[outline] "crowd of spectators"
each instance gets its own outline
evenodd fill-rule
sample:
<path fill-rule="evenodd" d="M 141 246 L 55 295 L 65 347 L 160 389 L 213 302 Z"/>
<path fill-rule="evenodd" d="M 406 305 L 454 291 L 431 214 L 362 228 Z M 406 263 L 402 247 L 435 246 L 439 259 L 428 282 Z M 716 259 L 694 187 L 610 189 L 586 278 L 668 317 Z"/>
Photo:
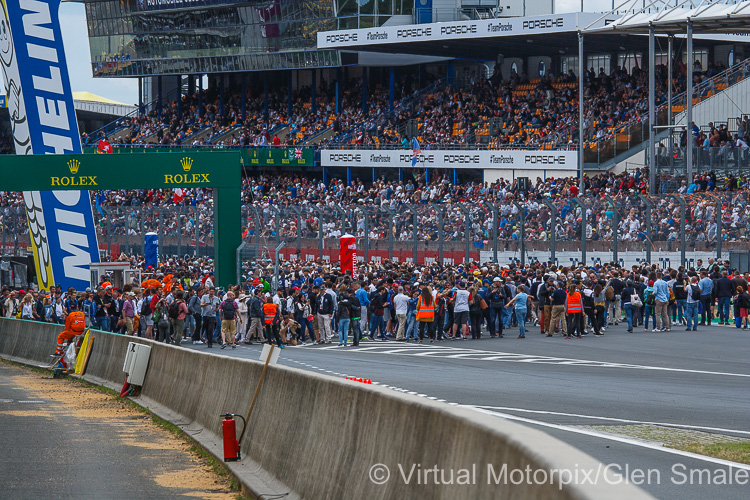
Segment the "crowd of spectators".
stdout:
<path fill-rule="evenodd" d="M 373 240 L 387 240 L 391 230 L 395 241 L 411 241 L 414 237 L 414 210 L 417 215 L 416 238 L 421 241 L 437 241 L 442 231 L 444 241 L 469 241 L 486 243 L 493 238 L 493 222 L 497 223 L 499 241 L 549 241 L 553 234 L 557 241 L 579 241 L 585 219 L 587 241 L 611 241 L 616 231 L 620 241 L 659 242 L 677 242 L 680 238 L 680 203 L 668 194 L 649 199 L 655 204 L 651 214 L 652 232 L 647 233 L 646 206 L 636 195 L 648 196 L 648 174 L 645 169 L 617 174 L 609 172 L 587 177 L 583 191 L 575 177 L 535 179 L 525 192 L 518 181 L 472 182 L 454 184 L 448 176 L 433 172 L 429 183 L 423 173 L 413 175 L 402 181 L 381 178 L 370 184 L 357 179 L 349 185 L 337 178 L 326 183 L 309 177 L 276 175 L 244 179 L 242 189 L 243 237 L 273 239 L 278 236 L 293 239 L 299 234 L 305 238 L 318 238 L 321 231 L 324 238 L 335 238 L 347 233 Z M 167 237 L 181 235 L 183 245 L 209 243 L 213 229 L 213 200 L 209 189 L 186 189 L 178 200 L 173 191 L 153 190 L 125 190 L 91 193 L 98 233 L 103 237 L 120 235 L 137 236 L 153 230 Z M 712 172 L 696 174 L 693 182 L 665 177 L 661 189 L 678 184 L 672 193 L 686 201 L 685 230 L 689 244 L 715 245 L 719 237 L 724 241 L 747 241 L 750 233 L 750 185 L 746 178 L 732 175 L 721 180 Z M 21 193 L 0 193 L 0 222 L 7 239 L 27 233 Z M 553 226 L 553 212 L 544 201 L 550 201 L 557 211 Z M 576 200 L 581 200 L 587 207 L 585 215 Z M 388 210 L 394 212 L 393 224 L 389 223 Z M 522 228 L 520 206 L 524 209 L 524 224 Z M 498 209 L 496 220 L 489 204 Z M 345 215 L 342 226 L 342 214 L 333 208 L 340 207 Z M 615 228 L 615 209 L 618 215 L 619 226 Z M 614 208 L 604 196 L 612 197 Z M 292 207 L 301 209 L 300 218 Z M 720 208 L 721 221 L 715 220 Z M 439 225 L 441 211 L 444 226 Z"/>

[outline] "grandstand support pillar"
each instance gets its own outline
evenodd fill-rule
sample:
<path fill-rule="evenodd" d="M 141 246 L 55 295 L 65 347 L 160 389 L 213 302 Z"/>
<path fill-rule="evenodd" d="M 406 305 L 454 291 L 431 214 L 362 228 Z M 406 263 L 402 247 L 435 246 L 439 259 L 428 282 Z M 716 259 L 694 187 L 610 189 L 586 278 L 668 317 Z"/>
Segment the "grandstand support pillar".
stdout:
<path fill-rule="evenodd" d="M 183 209 L 182 205 L 178 205 L 176 210 L 177 214 L 177 223 L 176 227 L 177 239 L 177 256 L 181 256 L 182 252 L 181 229 L 183 227 L 182 222 L 182 215 Z"/>
<path fill-rule="evenodd" d="M 323 183 L 327 185 L 328 183 L 328 172 L 326 167 L 321 167 L 322 169 Z"/>
<path fill-rule="evenodd" d="M 642 195 L 638 195 L 638 197 L 645 206 L 646 208 L 646 234 L 645 232 L 646 240 L 646 259 L 647 263 L 651 264 L 651 257 L 653 244 L 652 241 L 652 221 L 651 216 L 653 205 L 652 201 L 646 197 Z"/>
<path fill-rule="evenodd" d="M 619 228 L 619 213 L 616 206 L 615 202 L 609 194 L 604 196 L 605 201 L 611 205 L 613 213 L 613 260 L 617 263 L 619 260 L 618 250 Z"/>
<path fill-rule="evenodd" d="M 362 110 L 363 114 L 367 113 L 368 106 L 367 95 L 367 82 L 368 72 L 367 67 L 363 67 L 362 70 Z"/>
<path fill-rule="evenodd" d="M 693 105 L 693 30 L 692 22 L 689 18 L 687 22 L 686 43 L 686 50 L 687 54 L 686 59 L 686 122 L 686 152 L 685 156 L 686 168 L 686 178 L 688 186 L 692 183 L 693 173 L 693 155 L 695 143 L 692 137 Z"/>
<path fill-rule="evenodd" d="M 520 258 L 522 266 L 526 264 L 525 237 L 525 224 L 526 220 L 525 213 L 525 206 L 517 201 L 514 200 L 513 203 L 519 210 L 519 227 L 520 233 L 519 237 L 520 247 Z"/>
<path fill-rule="evenodd" d="M 464 232 L 465 252 L 464 263 L 468 264 L 470 260 L 470 214 L 468 209 L 461 203 L 456 203 L 459 209 L 463 212 L 464 216 Z"/>
<path fill-rule="evenodd" d="M 162 111 L 162 98 L 163 100 L 162 91 L 162 76 L 158 76 L 157 79 L 157 113 L 159 117 L 161 117 Z"/>
<path fill-rule="evenodd" d="M 680 242 L 681 264 L 682 265 L 687 267 L 686 256 L 686 240 L 685 227 L 686 207 L 686 203 L 684 199 L 680 197 L 673 195 L 668 195 L 673 199 L 679 203 L 680 207 Z"/>
<path fill-rule="evenodd" d="M 398 171 L 399 177 L 399 181 L 402 182 L 403 180 L 403 168 L 399 168 Z"/>
<path fill-rule="evenodd" d="M 716 244 L 717 260 L 722 260 L 722 201 L 717 199 L 716 206 L 716 212 L 715 216 L 716 226 Z"/>
<path fill-rule="evenodd" d="M 341 96 L 341 85 L 339 80 L 338 77 L 335 83 L 335 112 L 337 116 L 338 116 L 340 112 Z"/>
<path fill-rule="evenodd" d="M 579 73 L 578 77 L 579 97 L 579 121 L 578 162 L 579 195 L 582 196 L 585 194 L 585 188 L 583 180 L 584 166 L 584 85 L 585 79 L 584 75 L 585 67 L 583 42 L 584 38 L 583 33 L 579 30 L 578 35 L 579 51 L 578 58 L 579 56 L 578 67 Z"/>
<path fill-rule="evenodd" d="M 296 253 L 301 262 L 301 247 L 302 225 L 303 219 L 302 212 L 299 206 L 291 205 L 290 207 L 296 216 Z"/>
<path fill-rule="evenodd" d="M 138 111 L 139 115 L 143 115 L 144 114 L 143 103 L 143 78 L 138 77 Z"/>
<path fill-rule="evenodd" d="M 269 82 L 268 81 L 268 73 L 264 71 L 263 75 L 263 79 L 264 101 L 264 118 L 266 122 L 268 121 L 269 111 L 269 107 L 268 86 Z M 244 108 L 244 98 L 243 100 L 243 110 Z M 244 87 L 244 80 L 243 82 L 243 89 Z M 243 113 L 243 120 L 244 118 L 244 111 Z"/>
<path fill-rule="evenodd" d="M 587 206 L 582 200 L 579 195 L 577 197 L 570 199 L 573 203 L 578 205 L 581 209 L 581 231 L 580 235 L 581 239 L 581 261 L 584 266 L 586 266 L 586 259 L 587 255 L 586 248 L 586 239 L 588 222 L 587 217 Z"/>
<path fill-rule="evenodd" d="M 389 114 L 393 117 L 395 110 L 395 72 L 393 67 L 389 67 Z"/>
<path fill-rule="evenodd" d="M 261 224 L 261 220 L 259 212 L 255 205 L 250 205 L 250 209 L 252 210 L 255 224 L 254 236 L 256 250 L 255 255 L 256 260 L 259 260 L 261 256 L 260 232 Z M 197 247 L 197 231 L 196 233 L 196 249 Z"/>
<path fill-rule="evenodd" d="M 219 103 L 219 113 L 223 118 L 225 107 L 225 81 L 224 76 L 222 73 L 219 78 L 219 98 L 220 96 Z"/>
<path fill-rule="evenodd" d="M 290 70 L 288 77 L 287 92 L 287 121 L 290 122 L 293 109 L 293 93 L 292 89 L 293 83 L 293 75 Z"/>
<path fill-rule="evenodd" d="M 438 263 L 441 267 L 444 262 L 443 258 L 444 250 L 444 240 L 445 236 L 444 229 L 444 220 L 445 210 L 442 205 L 437 209 L 438 217 Z"/>
<path fill-rule="evenodd" d="M 319 220 L 318 225 L 318 257 L 322 262 L 323 256 L 323 245 L 324 241 L 323 239 L 324 235 L 323 234 L 324 212 L 322 208 L 316 206 L 315 210 L 317 211 Z"/>
<path fill-rule="evenodd" d="M 429 168 L 425 168 L 425 181 L 428 185 L 430 182 L 430 170 Z"/>
<path fill-rule="evenodd" d="M 418 240 L 419 240 L 417 228 L 418 228 L 418 213 L 416 209 L 413 205 L 409 204 L 404 206 L 408 212 L 412 212 L 412 228 L 413 250 L 413 264 L 416 265 L 418 260 Z"/>
<path fill-rule="evenodd" d="M 183 112 L 183 105 L 182 80 L 182 76 L 178 74 L 177 79 L 177 88 L 178 92 L 177 99 L 177 105 L 178 119 L 182 120 Z"/>
<path fill-rule="evenodd" d="M 446 74 L 446 78 L 448 82 L 448 85 L 452 88 L 455 83 L 455 68 L 454 63 L 455 62 L 451 61 L 447 63 Z"/>
<path fill-rule="evenodd" d="M 247 99 L 246 92 L 247 94 L 246 87 L 246 79 L 243 77 L 241 77 L 241 92 L 240 96 L 241 106 L 241 119 L 244 124 L 246 117 L 246 107 Z M 266 118 L 267 121 L 267 115 Z"/>
<path fill-rule="evenodd" d="M 313 114 L 317 113 L 317 99 L 316 95 L 317 89 L 317 70 L 313 68 L 311 78 L 311 111 Z"/>
<path fill-rule="evenodd" d="M 657 176 L 655 132 L 655 127 L 657 124 L 656 116 L 655 95 L 655 26 L 650 22 L 649 29 L 649 50 L 648 63 L 649 67 L 648 82 L 648 127 L 649 143 L 648 152 L 649 174 L 649 192 L 651 196 L 655 196 L 657 192 Z"/>
<path fill-rule="evenodd" d="M 377 179 L 376 167 L 372 167 L 372 182 L 375 183 Z"/>
<path fill-rule="evenodd" d="M 352 181 L 351 178 L 351 167 L 347 167 L 346 172 L 346 186 L 350 186 Z"/>
<path fill-rule="evenodd" d="M 198 109 L 200 117 L 203 117 L 203 81 L 203 75 L 198 75 Z"/>
<path fill-rule="evenodd" d="M 543 201 L 550 211 L 551 216 L 550 221 L 550 263 L 555 265 L 556 261 L 556 231 L 557 215 L 558 211 L 556 206 L 548 199 L 544 199 Z"/>
<path fill-rule="evenodd" d="M 493 261 L 496 265 L 498 262 L 498 209 L 492 202 L 486 201 L 485 205 L 490 211 L 492 215 L 492 233 L 491 233 L 493 249 Z"/>
<path fill-rule="evenodd" d="M 672 110 L 673 88 L 672 82 L 673 74 L 673 50 L 674 34 L 668 35 L 667 52 L 667 78 L 668 82 L 667 89 L 667 112 L 668 116 L 667 125 L 673 125 L 673 119 Z M 669 131 L 669 140 L 667 146 L 669 153 L 669 166 L 673 166 L 673 153 L 672 155 L 673 135 L 674 130 L 670 128 Z"/>
<path fill-rule="evenodd" d="M 453 183 L 454 185 L 458 183 L 457 174 L 457 169 L 454 168 L 453 171 Z"/>

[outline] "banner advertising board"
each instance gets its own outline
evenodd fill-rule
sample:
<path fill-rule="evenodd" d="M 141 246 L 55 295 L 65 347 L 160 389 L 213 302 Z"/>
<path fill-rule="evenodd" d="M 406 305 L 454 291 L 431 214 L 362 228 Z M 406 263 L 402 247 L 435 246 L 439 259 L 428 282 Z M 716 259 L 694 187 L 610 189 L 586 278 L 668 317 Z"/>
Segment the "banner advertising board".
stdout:
<path fill-rule="evenodd" d="M 16 155 L 67 154 L 82 152 L 58 15 L 60 0 L 1 0 L 3 32 L 0 41 L 0 57 Z M 100 261 L 91 203 L 87 192 L 24 191 L 24 198 L 36 267 L 39 288 L 47 290 L 55 284 L 83 291 L 89 284 L 88 263 Z"/>
<path fill-rule="evenodd" d="M 529 150 L 422 150 L 417 159 L 416 168 L 440 168 L 505 169 L 563 170 L 568 171 L 577 169 L 578 151 Z M 412 168 L 412 150 L 321 150 L 321 166 L 326 167 L 363 167 Z"/>

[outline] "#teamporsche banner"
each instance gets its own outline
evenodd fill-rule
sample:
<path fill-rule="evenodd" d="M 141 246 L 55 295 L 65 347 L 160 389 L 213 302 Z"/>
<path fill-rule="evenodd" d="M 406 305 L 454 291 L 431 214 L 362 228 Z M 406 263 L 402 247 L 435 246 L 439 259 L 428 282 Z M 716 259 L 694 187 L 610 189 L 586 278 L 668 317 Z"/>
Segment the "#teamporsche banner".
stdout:
<path fill-rule="evenodd" d="M 5 80 L 5 86 L 16 155 L 45 154 L 69 154 L 82 152 L 60 27 L 58 12 L 61 0 L 0 0 L 2 11 L 0 18 L 0 61 Z M 91 204 L 87 191 L 26 191 L 24 198 L 30 234 L 36 265 L 39 288 L 47 290 L 56 284 L 81 290 L 89 286 L 89 262 L 99 262 L 98 247 Z"/>

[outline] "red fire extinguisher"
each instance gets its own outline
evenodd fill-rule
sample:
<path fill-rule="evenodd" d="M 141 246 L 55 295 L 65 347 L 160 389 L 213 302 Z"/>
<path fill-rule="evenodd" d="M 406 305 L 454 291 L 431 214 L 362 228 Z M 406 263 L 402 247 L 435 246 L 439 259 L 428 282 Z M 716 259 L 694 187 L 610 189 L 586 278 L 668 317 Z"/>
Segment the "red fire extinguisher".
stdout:
<path fill-rule="evenodd" d="M 228 413 L 221 415 L 223 417 L 222 424 L 222 430 L 224 454 L 224 462 L 237 461 L 241 459 L 239 443 L 236 436 L 236 422 L 233 417 L 237 416 L 243 420 L 243 427 L 245 424 L 245 419 L 240 415 Z"/>

